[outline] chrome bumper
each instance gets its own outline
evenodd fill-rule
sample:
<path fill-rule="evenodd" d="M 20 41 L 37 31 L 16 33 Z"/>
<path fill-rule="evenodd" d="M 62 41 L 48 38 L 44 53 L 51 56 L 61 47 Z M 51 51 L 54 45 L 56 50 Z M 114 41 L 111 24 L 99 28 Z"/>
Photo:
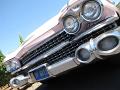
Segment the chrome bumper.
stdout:
<path fill-rule="evenodd" d="M 74 58 L 68 58 L 62 61 L 57 63 L 50 66 L 47 66 L 47 64 L 42 65 L 37 67 L 32 70 L 30 70 L 29 74 L 30 78 L 33 83 L 37 81 L 36 80 L 33 74 L 34 73 L 30 73 L 33 71 L 43 66 L 45 66 L 49 75 L 48 77 L 41 79 L 43 80 L 53 77 L 55 77 L 60 74 L 66 71 L 76 67 L 80 65 L 80 62 L 76 61 L 78 60 Z"/>
<path fill-rule="evenodd" d="M 69 70 L 78 66 L 79 64 L 80 66 L 80 62 L 76 61 L 78 60 L 74 58 L 70 58 L 66 59 L 62 61 L 50 66 L 46 66 L 46 63 L 45 65 L 47 70 L 49 74 L 49 77 L 44 78 L 43 80 L 53 77 L 54 77 L 64 72 L 65 71 Z M 34 76 L 30 74 L 30 71 L 29 74 L 30 75 L 26 76 L 22 75 L 15 77 L 10 80 L 10 86 L 14 88 L 19 88 L 27 84 L 28 83 L 32 83 L 36 82 L 36 80 Z M 31 71 L 33 71 L 38 68 L 42 66 L 43 65 L 39 66 L 36 68 L 35 68 L 32 70 Z"/>

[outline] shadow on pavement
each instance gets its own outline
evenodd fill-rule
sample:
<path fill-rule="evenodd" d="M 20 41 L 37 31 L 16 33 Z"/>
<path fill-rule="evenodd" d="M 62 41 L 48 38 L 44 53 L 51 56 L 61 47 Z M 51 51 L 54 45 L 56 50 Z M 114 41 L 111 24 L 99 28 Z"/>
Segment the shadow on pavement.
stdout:
<path fill-rule="evenodd" d="M 120 55 L 116 55 L 118 56 L 115 56 L 106 60 L 107 61 L 103 61 L 97 62 L 89 65 L 83 66 L 85 67 L 81 67 L 78 69 L 74 70 L 70 72 L 68 73 L 70 74 L 63 75 L 57 78 L 53 81 L 53 83 L 46 85 L 45 84 L 39 87 L 37 90 L 120 90 L 120 58 L 117 57 Z"/>

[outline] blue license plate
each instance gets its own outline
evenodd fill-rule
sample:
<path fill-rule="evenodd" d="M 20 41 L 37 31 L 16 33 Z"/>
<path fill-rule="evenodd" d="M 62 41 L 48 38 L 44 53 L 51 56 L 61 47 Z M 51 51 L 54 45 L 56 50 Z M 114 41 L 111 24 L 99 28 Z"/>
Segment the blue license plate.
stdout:
<path fill-rule="evenodd" d="M 36 80 L 38 81 L 48 78 L 49 76 L 48 72 L 45 66 L 41 67 L 40 68 L 35 70 L 32 72 Z"/>

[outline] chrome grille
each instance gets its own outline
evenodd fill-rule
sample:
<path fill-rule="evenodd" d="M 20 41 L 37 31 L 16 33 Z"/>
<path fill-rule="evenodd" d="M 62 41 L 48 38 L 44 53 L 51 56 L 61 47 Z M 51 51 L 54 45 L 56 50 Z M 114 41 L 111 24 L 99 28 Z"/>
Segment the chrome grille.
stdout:
<path fill-rule="evenodd" d="M 75 38 L 75 35 L 70 35 L 65 32 L 62 32 L 56 36 L 55 37 L 50 39 L 49 41 L 45 43 L 41 46 L 35 49 L 31 52 L 26 55 L 23 55 L 23 58 L 22 56 L 20 61 L 22 65 L 22 66 L 28 63 L 33 59 L 41 55 L 49 50 L 63 42 L 73 40 L 71 39 Z"/>

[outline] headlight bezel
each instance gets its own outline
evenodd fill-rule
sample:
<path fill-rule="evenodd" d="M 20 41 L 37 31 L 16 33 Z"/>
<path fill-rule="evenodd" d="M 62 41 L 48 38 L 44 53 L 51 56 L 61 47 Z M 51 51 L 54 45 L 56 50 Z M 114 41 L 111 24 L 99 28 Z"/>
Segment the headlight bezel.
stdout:
<path fill-rule="evenodd" d="M 81 26 L 80 20 L 79 20 L 77 16 L 70 14 L 65 15 L 62 19 L 63 24 L 64 28 L 64 31 L 69 34 L 76 34 L 79 30 Z M 74 30 L 73 31 L 74 31 L 76 32 L 72 32 L 72 30 L 72 28 L 71 31 L 69 31 L 70 29 L 66 28 L 65 21 L 66 20 L 70 18 L 72 18 L 77 21 L 76 22 L 75 24 L 74 22 L 74 27 L 76 23 L 77 24 L 77 26 L 73 28 L 77 28 Z"/>
<path fill-rule="evenodd" d="M 10 60 L 9 60 L 4 63 L 6 68 L 8 72 L 13 72 L 20 68 L 21 66 L 20 62 L 18 62 L 20 61 L 14 58 Z"/>
<path fill-rule="evenodd" d="M 99 0 L 88 0 L 84 2 L 81 7 L 81 12 L 80 12 L 83 19 L 89 22 L 93 22 L 98 20 L 102 17 L 103 11 L 104 10 L 102 2 Z M 98 7 L 99 5 L 100 12 L 99 10 L 99 15 L 98 15 L 94 18 L 89 18 L 91 17 L 88 18 L 85 16 L 83 12 L 84 10 L 85 5 L 92 3 L 90 2 L 95 3 L 97 3 Z M 97 7 L 97 9 L 98 9 L 98 8 Z"/>

